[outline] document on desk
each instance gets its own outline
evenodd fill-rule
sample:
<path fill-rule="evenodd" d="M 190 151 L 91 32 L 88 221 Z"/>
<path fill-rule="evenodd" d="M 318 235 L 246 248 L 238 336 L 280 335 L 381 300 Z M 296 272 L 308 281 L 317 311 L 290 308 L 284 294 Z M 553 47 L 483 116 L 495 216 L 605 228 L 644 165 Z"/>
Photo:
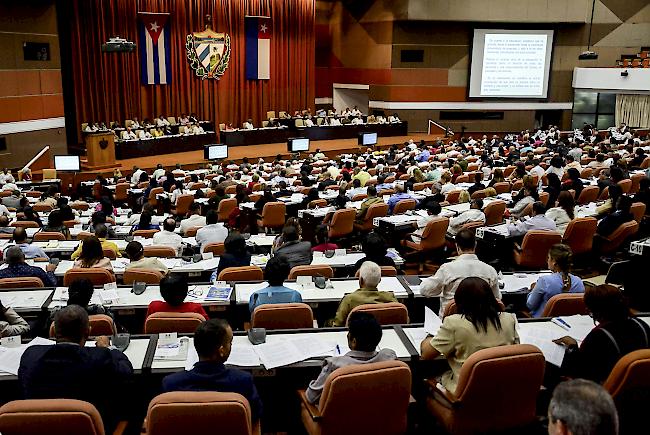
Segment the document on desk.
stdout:
<path fill-rule="evenodd" d="M 254 346 L 255 351 L 263 365 L 268 370 L 275 368 L 292 364 L 306 359 L 303 353 L 295 344 L 288 340 L 286 341 L 274 341 Z"/>
<path fill-rule="evenodd" d="M 589 316 L 585 315 L 573 315 L 571 316 L 565 316 L 553 318 L 551 321 L 565 330 L 567 335 L 573 338 L 579 342 L 582 342 L 595 326 L 593 319 Z"/>
<path fill-rule="evenodd" d="M 225 364 L 234 366 L 243 367 L 256 367 L 260 365 L 260 359 L 253 346 L 249 345 L 233 344 L 229 357 Z"/>
<path fill-rule="evenodd" d="M 421 355 L 420 346 L 423 340 L 429 335 L 425 329 L 426 328 L 405 328 L 403 329 L 416 350 Z"/>
<path fill-rule="evenodd" d="M 303 359 L 306 359 L 319 356 L 330 356 L 335 354 L 336 343 L 326 341 L 312 335 L 308 336 L 291 338 L 290 341 L 303 353 Z"/>
<path fill-rule="evenodd" d="M 0 347 L 0 372 L 4 372 L 17 375 L 21 359 L 23 354 L 27 348 L 36 345 L 55 345 L 54 341 L 39 337 L 35 337 L 30 343 L 21 345 L 20 347 L 10 348 Z"/>
<path fill-rule="evenodd" d="M 425 316 L 424 329 L 429 335 L 435 336 L 442 325 L 442 321 L 439 316 L 435 313 L 429 308 L 425 306 Z"/>
<path fill-rule="evenodd" d="M 546 361 L 556 366 L 561 367 L 565 354 L 565 347 L 561 345 L 555 344 L 552 340 L 559 338 L 557 332 L 543 326 L 543 324 L 527 323 L 518 324 L 518 331 L 520 338 L 520 343 L 533 345 L 539 348 L 544 355 Z"/>

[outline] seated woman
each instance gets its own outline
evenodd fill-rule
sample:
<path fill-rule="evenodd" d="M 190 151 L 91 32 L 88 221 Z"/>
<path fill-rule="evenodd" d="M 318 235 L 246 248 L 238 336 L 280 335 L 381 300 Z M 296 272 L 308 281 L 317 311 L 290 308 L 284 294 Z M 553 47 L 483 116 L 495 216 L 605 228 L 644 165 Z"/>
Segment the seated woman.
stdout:
<path fill-rule="evenodd" d="M 74 268 L 103 268 L 112 272 L 112 266 L 109 258 L 104 256 L 101 243 L 96 236 L 90 236 L 84 239 L 80 256 L 74 263 Z"/>
<path fill-rule="evenodd" d="M 584 293 L 585 289 L 583 282 L 579 277 L 569 273 L 572 263 L 572 253 L 569 246 L 562 244 L 556 244 L 551 247 L 548 254 L 547 261 L 548 267 L 553 273 L 549 275 L 544 275 L 538 278 L 537 282 L 532 286 L 532 290 L 528 296 L 527 301 L 527 306 L 534 317 L 540 317 L 549 299 L 557 294 L 568 293 Z"/>
<path fill-rule="evenodd" d="M 634 217 L 630 211 L 632 204 L 632 199 L 627 196 L 620 196 L 617 201 L 615 211 L 605 216 L 598 224 L 596 234 L 604 237 L 608 237 L 618 229 L 622 224 L 634 220 Z"/>
<path fill-rule="evenodd" d="M 216 271 L 211 274 L 211 281 L 215 281 L 222 270 L 229 267 L 234 267 L 249 266 L 251 261 L 251 254 L 248 252 L 245 239 L 239 232 L 234 231 L 227 236 L 224 242 L 224 254 L 221 255 L 218 267 Z"/>
<path fill-rule="evenodd" d="M 524 187 L 523 191 L 525 195 L 513 205 L 508 211 L 511 217 L 519 218 L 522 217 L 524 211 L 528 205 L 538 201 L 538 194 L 536 190 L 528 187 Z"/>
<path fill-rule="evenodd" d="M 5 307 L 0 300 L 0 337 L 19 336 L 29 331 L 30 327 L 28 323 L 10 307 Z"/>
<path fill-rule="evenodd" d="M 147 212 L 143 211 L 140 216 L 140 220 L 139 220 L 138 224 L 134 225 L 131 230 L 131 233 L 138 230 L 155 230 L 160 229 L 159 225 L 153 225 L 151 222 L 152 218 L 152 214 Z"/>
<path fill-rule="evenodd" d="M 291 268 L 298 265 L 309 265 L 312 260 L 311 243 L 306 241 L 301 240 L 299 228 L 293 225 L 285 224 L 281 234 L 282 240 L 281 244 L 276 248 L 274 248 L 273 255 L 278 256 L 284 256 L 287 260 Z"/>
<path fill-rule="evenodd" d="M 338 245 L 334 243 L 329 243 L 328 233 L 328 229 L 326 225 L 319 225 L 316 231 L 315 237 L 316 245 L 311 248 L 312 252 L 323 252 L 338 249 Z"/>
<path fill-rule="evenodd" d="M 362 243 L 362 250 L 365 256 L 357 261 L 354 267 L 353 273 L 360 269 L 361 265 L 367 261 L 371 261 L 380 266 L 390 266 L 395 267 L 394 260 L 390 257 L 387 256 L 387 249 L 385 239 L 379 234 L 371 231 L 365 238 Z"/>
<path fill-rule="evenodd" d="M 575 198 L 579 198 L 580 195 L 584 187 L 583 183 L 580 177 L 580 172 L 575 168 L 569 168 L 567 171 L 568 178 L 562 184 L 562 190 L 574 190 L 575 194 Z"/>
<path fill-rule="evenodd" d="M 55 232 L 62 233 L 67 241 L 71 238 L 69 229 L 64 225 L 63 220 L 63 216 L 60 210 L 54 210 L 49 213 L 48 219 L 48 223 L 43 227 L 41 231 L 46 232 Z"/>
<path fill-rule="evenodd" d="M 35 212 L 31 206 L 28 205 L 23 208 L 22 215 L 19 209 L 17 219 L 19 221 L 32 221 L 38 223 L 39 227 L 43 227 L 43 225 L 39 215 L 37 212 Z M 23 198 L 27 201 L 26 197 Z M 22 199 L 21 202 L 22 204 Z"/>
<path fill-rule="evenodd" d="M 146 316 L 159 312 L 190 313 L 197 313 L 201 315 L 207 320 L 209 317 L 201 304 L 190 302 L 185 302 L 188 292 L 188 284 L 185 278 L 179 274 L 170 274 L 162 279 L 160 283 L 160 292 L 164 301 L 153 301 L 149 304 Z"/>
<path fill-rule="evenodd" d="M 440 381 L 444 388 L 452 393 L 456 390 L 459 375 L 463 364 L 473 353 L 486 348 L 520 343 L 517 331 L 517 321 L 515 315 L 511 313 L 501 312 L 497 302 L 488 283 L 481 278 L 471 277 L 461 281 L 454 295 L 457 313 L 444 318 L 442 325 L 435 337 L 428 336 L 421 344 L 421 354 L 423 360 L 432 360 L 441 355 L 445 356 L 451 369 L 442 375 Z"/>
<path fill-rule="evenodd" d="M 608 284 L 587 288 L 584 296 L 584 302 L 596 325 L 586 337 L 579 347 L 576 339 L 566 336 L 554 341 L 567 347 L 562 366 L 563 371 L 567 376 L 584 378 L 601 383 L 608 377 L 612 369 L 621 357 L 633 351 L 650 347 L 650 326 L 631 314 L 621 290 Z"/>
<path fill-rule="evenodd" d="M 574 218 L 575 201 L 572 195 L 566 191 L 561 191 L 557 199 L 557 207 L 551 207 L 546 211 L 545 216 L 555 222 L 558 232 L 563 235 L 565 232 L 568 225 Z"/>
<path fill-rule="evenodd" d="M 287 259 L 281 256 L 274 256 L 267 263 L 264 273 L 268 286 L 251 294 L 249 301 L 249 309 L 251 313 L 260 305 L 266 304 L 287 303 L 297 303 L 302 302 L 301 294 L 297 291 L 284 286 L 284 281 L 288 278 L 291 268 Z"/>
<path fill-rule="evenodd" d="M 125 252 L 130 261 L 125 268 L 126 270 L 133 269 L 154 270 L 160 272 L 164 275 L 168 275 L 169 270 L 158 258 L 152 257 L 144 257 L 144 247 L 139 241 L 130 241 L 126 247 Z"/>
<path fill-rule="evenodd" d="M 554 207 L 558 199 L 559 195 L 562 190 L 562 184 L 559 177 L 555 173 L 551 173 L 547 175 L 547 186 L 543 187 L 543 191 L 549 194 L 547 205 L 549 209 Z"/>

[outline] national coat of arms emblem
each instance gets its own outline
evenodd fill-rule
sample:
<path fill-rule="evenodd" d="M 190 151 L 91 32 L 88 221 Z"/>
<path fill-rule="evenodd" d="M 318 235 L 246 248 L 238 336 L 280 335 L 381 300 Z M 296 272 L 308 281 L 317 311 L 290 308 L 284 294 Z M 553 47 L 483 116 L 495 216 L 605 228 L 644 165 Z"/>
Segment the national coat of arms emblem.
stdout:
<path fill-rule="evenodd" d="M 212 30 L 211 25 L 211 15 L 206 16 L 206 27 L 204 31 L 200 32 L 195 32 L 186 36 L 186 45 L 187 57 L 191 67 L 197 76 L 203 79 L 213 78 L 219 80 L 224 73 L 228 66 L 230 58 L 230 36 L 225 33 L 218 33 Z"/>

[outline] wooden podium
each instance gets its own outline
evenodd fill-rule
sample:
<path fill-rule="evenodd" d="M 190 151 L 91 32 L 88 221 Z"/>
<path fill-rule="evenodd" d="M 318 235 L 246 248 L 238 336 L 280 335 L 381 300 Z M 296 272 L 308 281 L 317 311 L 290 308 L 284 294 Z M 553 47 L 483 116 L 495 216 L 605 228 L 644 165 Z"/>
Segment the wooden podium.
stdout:
<path fill-rule="evenodd" d="M 85 143 L 87 155 L 87 169 L 103 169 L 115 167 L 117 166 L 115 162 L 115 146 L 113 132 L 109 133 L 91 133 L 86 135 L 85 139 Z"/>

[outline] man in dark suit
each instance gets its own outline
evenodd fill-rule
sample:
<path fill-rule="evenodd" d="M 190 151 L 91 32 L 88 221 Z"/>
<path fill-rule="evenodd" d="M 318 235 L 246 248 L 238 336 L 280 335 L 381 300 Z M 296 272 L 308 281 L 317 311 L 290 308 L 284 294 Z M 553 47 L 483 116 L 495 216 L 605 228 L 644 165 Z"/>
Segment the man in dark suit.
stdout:
<path fill-rule="evenodd" d="M 119 386 L 134 373 L 131 363 L 123 353 L 109 345 L 108 336 L 97 337 L 96 347 L 84 347 L 90 331 L 88 314 L 85 309 L 76 305 L 71 305 L 62 309 L 56 314 L 54 322 L 56 345 L 35 345 L 28 348 L 22 356 L 18 376 L 25 399 L 43 399 L 64 398 L 82 400 L 92 403 L 100 412 L 108 433 L 112 432 L 118 416 L 114 408 L 125 391 Z"/>
<path fill-rule="evenodd" d="M 167 376 L 163 379 L 162 386 L 164 392 L 177 391 L 206 391 L 231 392 L 240 394 L 248 400 L 251 408 L 253 423 L 261 416 L 262 404 L 251 375 L 241 370 L 226 368 L 224 364 L 230 355 L 233 336 L 232 329 L 225 320 L 217 319 L 210 319 L 199 326 L 196 330 L 194 336 L 194 344 L 200 360 L 194 366 L 192 370 L 175 373 Z"/>

